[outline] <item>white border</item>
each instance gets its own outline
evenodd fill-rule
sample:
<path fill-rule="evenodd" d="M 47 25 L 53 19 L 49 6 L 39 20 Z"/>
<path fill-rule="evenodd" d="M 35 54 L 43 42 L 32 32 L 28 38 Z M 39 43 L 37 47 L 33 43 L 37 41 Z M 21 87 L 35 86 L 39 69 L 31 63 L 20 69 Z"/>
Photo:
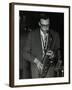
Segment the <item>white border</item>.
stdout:
<path fill-rule="evenodd" d="M 33 84 L 31 85 L 36 84 L 44 84 L 57 83 L 68 82 L 69 78 L 68 79 L 69 75 L 68 77 L 69 73 L 69 47 L 68 49 L 69 45 L 69 17 L 68 19 L 69 15 L 68 12 L 69 14 L 69 9 L 68 8 L 58 7 L 50 7 L 36 6 L 22 5 L 15 5 L 14 8 L 14 18 L 15 16 L 14 21 L 14 26 L 15 24 L 14 29 L 14 38 L 15 36 L 14 45 L 15 46 L 14 51 L 15 54 L 14 57 L 15 55 L 14 60 L 14 68 L 15 66 L 14 71 L 14 85 L 17 85 L 15 86 L 20 85 L 30 85 Z M 19 10 L 30 11 L 35 11 L 50 12 L 55 12 L 59 13 L 57 12 L 61 13 L 60 12 L 64 13 L 64 77 L 51 78 L 47 78 L 39 79 L 41 78 L 37 79 L 26 79 L 20 80 L 19 77 Z"/>

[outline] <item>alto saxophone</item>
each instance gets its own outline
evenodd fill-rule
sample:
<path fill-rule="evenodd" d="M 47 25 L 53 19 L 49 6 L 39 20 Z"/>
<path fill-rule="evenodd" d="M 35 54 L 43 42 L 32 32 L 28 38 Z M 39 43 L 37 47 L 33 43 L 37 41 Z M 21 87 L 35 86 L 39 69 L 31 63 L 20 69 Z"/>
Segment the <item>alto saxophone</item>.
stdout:
<path fill-rule="evenodd" d="M 40 74 L 40 78 L 42 78 L 46 77 L 48 71 L 50 67 L 54 62 L 54 60 L 56 60 L 54 56 L 54 58 L 50 58 L 50 56 L 45 54 L 43 60 L 42 59 L 43 63 L 42 61 L 43 65 L 43 68 Z"/>

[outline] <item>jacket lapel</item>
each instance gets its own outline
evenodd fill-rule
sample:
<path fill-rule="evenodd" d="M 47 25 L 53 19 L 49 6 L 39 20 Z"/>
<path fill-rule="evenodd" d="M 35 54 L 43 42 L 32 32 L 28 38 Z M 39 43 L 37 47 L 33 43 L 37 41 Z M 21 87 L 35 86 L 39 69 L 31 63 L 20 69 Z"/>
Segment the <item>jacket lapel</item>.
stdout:
<path fill-rule="evenodd" d="M 49 49 L 50 51 L 52 44 L 53 40 L 51 34 L 49 32 L 48 37 L 48 42 L 47 49 Z"/>
<path fill-rule="evenodd" d="M 35 48 L 36 48 L 38 52 L 36 52 L 40 54 L 39 55 L 40 59 L 42 56 L 42 46 L 41 39 L 40 30 L 38 29 L 35 34 Z"/>

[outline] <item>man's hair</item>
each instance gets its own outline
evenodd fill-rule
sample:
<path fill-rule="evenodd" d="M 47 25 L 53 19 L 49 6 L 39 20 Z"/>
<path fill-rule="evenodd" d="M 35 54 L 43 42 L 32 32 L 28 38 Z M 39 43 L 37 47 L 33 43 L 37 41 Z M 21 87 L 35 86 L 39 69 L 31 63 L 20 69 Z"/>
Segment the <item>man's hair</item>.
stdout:
<path fill-rule="evenodd" d="M 49 16 L 43 13 L 44 14 L 40 14 L 40 19 L 49 19 Z"/>

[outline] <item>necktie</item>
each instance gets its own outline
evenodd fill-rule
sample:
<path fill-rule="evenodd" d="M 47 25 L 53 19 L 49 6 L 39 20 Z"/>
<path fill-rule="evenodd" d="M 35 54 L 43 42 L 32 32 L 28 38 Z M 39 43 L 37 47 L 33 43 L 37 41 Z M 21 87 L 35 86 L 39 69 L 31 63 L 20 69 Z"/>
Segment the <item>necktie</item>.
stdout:
<path fill-rule="evenodd" d="M 45 36 L 44 45 L 44 51 L 46 54 L 47 44 L 47 35 Z"/>

